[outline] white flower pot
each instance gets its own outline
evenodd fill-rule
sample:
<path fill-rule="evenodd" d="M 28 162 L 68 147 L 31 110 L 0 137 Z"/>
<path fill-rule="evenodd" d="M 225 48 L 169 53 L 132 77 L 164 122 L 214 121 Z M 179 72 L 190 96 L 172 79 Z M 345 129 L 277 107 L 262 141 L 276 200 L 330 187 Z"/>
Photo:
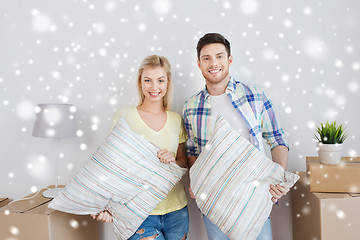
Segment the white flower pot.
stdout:
<path fill-rule="evenodd" d="M 341 153 L 343 148 L 343 144 L 327 144 L 317 143 L 317 149 L 320 162 L 320 163 L 329 164 L 339 164 L 341 161 Z"/>

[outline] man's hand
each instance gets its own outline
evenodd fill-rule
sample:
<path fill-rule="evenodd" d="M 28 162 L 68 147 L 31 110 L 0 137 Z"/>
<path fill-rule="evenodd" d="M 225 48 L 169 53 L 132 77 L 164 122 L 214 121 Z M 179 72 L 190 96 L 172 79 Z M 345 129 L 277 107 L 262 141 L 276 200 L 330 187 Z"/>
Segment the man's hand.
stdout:
<path fill-rule="evenodd" d="M 282 186 L 278 184 L 276 186 L 272 185 L 270 185 L 270 190 L 269 190 L 273 197 L 270 199 L 275 203 L 277 203 L 280 198 L 285 195 L 289 192 L 289 189 Z"/>
<path fill-rule="evenodd" d="M 189 187 L 189 194 L 191 198 L 195 199 L 195 196 L 193 192 L 192 191 L 191 187 Z"/>
<path fill-rule="evenodd" d="M 110 223 L 113 222 L 113 218 L 110 212 L 109 212 L 105 210 L 105 211 L 100 212 L 99 215 L 91 215 L 91 216 L 95 221 L 95 219 L 100 222 Z"/>

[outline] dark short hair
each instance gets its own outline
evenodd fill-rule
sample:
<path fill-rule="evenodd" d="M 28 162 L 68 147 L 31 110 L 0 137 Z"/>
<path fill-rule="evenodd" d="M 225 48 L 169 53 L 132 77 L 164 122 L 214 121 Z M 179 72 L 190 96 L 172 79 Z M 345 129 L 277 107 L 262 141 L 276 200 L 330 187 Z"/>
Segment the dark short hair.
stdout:
<path fill-rule="evenodd" d="M 224 45 L 228 55 L 229 57 L 231 52 L 230 47 L 230 43 L 225 37 L 218 33 L 208 33 L 199 39 L 196 49 L 197 49 L 197 56 L 199 60 L 200 58 L 200 52 L 203 47 L 209 44 L 219 43 Z"/>

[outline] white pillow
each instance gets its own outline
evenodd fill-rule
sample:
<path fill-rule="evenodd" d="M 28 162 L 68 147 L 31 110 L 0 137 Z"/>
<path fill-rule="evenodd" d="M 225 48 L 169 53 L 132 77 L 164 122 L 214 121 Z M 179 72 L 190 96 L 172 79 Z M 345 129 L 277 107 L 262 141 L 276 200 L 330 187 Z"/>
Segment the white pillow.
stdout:
<path fill-rule="evenodd" d="M 168 164 L 161 163 L 157 157 L 158 148 L 139 135 L 131 131 L 126 121 L 122 117 L 117 124 L 106 138 L 104 143 L 99 147 L 88 162 L 84 165 L 80 171 L 62 191 L 50 202 L 49 207 L 60 211 L 81 215 L 96 214 L 103 210 L 108 210 L 113 216 L 114 231 L 119 239 L 127 239 L 132 236 L 141 224 L 159 203 L 166 197 L 168 193 L 182 177 L 186 170 L 180 167 L 174 163 Z"/>
<path fill-rule="evenodd" d="M 233 129 L 221 115 L 217 118 L 215 129 L 210 139 L 192 167 L 189 172 L 191 188 L 195 195 L 197 204 L 203 214 L 205 215 L 215 224 L 231 239 L 256 239 L 269 215 L 273 204 L 271 200 L 271 195 L 269 191 L 271 184 L 279 184 L 290 189 L 300 177 L 290 172 L 285 172 L 281 166 L 269 159 L 253 145 Z"/>

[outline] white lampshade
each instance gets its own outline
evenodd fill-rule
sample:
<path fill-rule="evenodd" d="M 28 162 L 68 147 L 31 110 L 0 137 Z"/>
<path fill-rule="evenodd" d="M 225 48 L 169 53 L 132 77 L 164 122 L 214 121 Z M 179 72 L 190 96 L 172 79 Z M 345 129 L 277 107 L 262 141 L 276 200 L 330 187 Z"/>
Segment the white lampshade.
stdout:
<path fill-rule="evenodd" d="M 56 104 L 53 103 L 49 104 L 38 104 L 38 107 L 36 109 L 36 117 L 33 130 L 32 136 L 43 138 L 49 138 L 56 139 L 67 138 L 76 136 L 76 124 L 75 115 L 76 109 L 74 105 L 68 104 Z"/>
<path fill-rule="evenodd" d="M 45 138 L 50 138 L 54 140 L 56 148 L 55 149 L 55 154 L 57 162 L 56 167 L 56 185 L 54 189 L 49 189 L 43 192 L 43 196 L 49 198 L 55 197 L 58 193 L 59 160 L 58 149 L 58 143 L 60 139 L 65 138 L 76 137 L 76 124 L 75 115 L 76 109 L 74 105 L 68 104 L 52 104 L 38 104 L 38 107 L 36 109 L 36 117 L 33 130 L 32 136 L 36 137 Z"/>

